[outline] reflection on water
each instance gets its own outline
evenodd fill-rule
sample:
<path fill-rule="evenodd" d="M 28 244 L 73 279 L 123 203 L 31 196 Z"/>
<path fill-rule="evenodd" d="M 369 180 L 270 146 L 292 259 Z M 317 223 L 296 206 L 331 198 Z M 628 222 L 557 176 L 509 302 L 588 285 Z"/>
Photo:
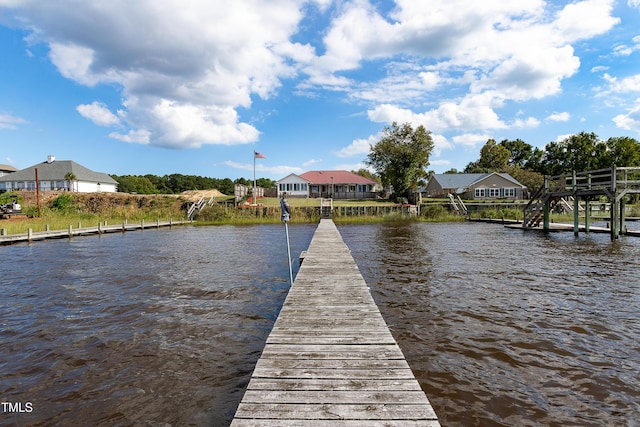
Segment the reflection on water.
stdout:
<path fill-rule="evenodd" d="M 228 426 L 289 287 L 286 242 L 282 224 L 245 227 L 183 227 L 0 247 L 2 287 L 0 302 L 0 394 L 2 402 L 32 402 L 30 413 L 0 413 L 0 425 L 119 425 Z M 340 225 L 340 229 L 386 319 L 444 426 L 540 425 L 639 426 L 640 412 L 640 280 L 637 275 L 640 239 L 627 238 L 611 243 L 607 234 L 576 238 L 570 233 L 545 236 L 486 224 L 414 224 Z M 307 248 L 316 225 L 290 225 L 293 257 Z"/>
<path fill-rule="evenodd" d="M 476 224 L 421 224 L 341 225 L 340 231 L 352 252 L 383 314 L 444 425 L 450 426 L 489 425 L 593 425 L 638 426 L 640 418 L 640 280 L 638 276 L 640 240 L 627 237 L 611 244 L 608 234 L 574 238 L 572 233 L 545 235 L 506 229 L 498 225 Z"/>
<path fill-rule="evenodd" d="M 0 248 L 3 296 L 0 300 L 0 397 L 3 402 L 32 403 L 32 411 L 23 413 L 0 413 L 0 425 L 172 425 L 223 426 L 229 424 L 288 289 L 288 269 L 285 234 L 282 226 L 252 227 L 188 227 L 44 242 Z M 298 254 L 308 246 L 315 225 L 291 225 L 291 254 Z"/>

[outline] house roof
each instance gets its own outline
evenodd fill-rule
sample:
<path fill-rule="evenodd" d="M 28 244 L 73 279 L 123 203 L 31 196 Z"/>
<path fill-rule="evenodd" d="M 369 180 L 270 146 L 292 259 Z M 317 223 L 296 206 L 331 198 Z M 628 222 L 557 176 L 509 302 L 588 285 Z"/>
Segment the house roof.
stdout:
<path fill-rule="evenodd" d="M 367 178 L 345 170 L 330 170 L 328 171 L 311 171 L 298 175 L 307 180 L 312 184 L 371 184 L 375 186 L 376 182 Z"/>
<path fill-rule="evenodd" d="M 307 182 L 309 181 L 294 173 L 292 173 L 287 176 L 277 181 L 275 181 L 279 183 L 284 182 L 290 181 L 288 182 L 295 181 L 303 181 Z"/>
<path fill-rule="evenodd" d="M 0 171 L 9 172 L 15 172 L 18 170 L 14 167 L 9 165 L 0 164 Z"/>
<path fill-rule="evenodd" d="M 44 181 L 61 181 L 66 179 L 65 175 L 70 172 L 74 174 L 77 181 L 96 182 L 111 184 L 118 184 L 115 180 L 105 173 L 95 172 L 73 161 L 67 160 L 56 160 L 51 162 L 43 162 L 10 174 L 0 177 L 0 182 L 29 181 L 35 181 L 35 169 L 38 168 L 38 179 Z"/>
<path fill-rule="evenodd" d="M 452 189 L 467 188 L 480 181 L 481 181 L 494 174 L 512 182 L 515 185 L 523 187 L 525 186 L 520 183 L 507 173 L 502 173 L 493 172 L 489 173 L 449 174 L 435 174 L 431 177 L 438 182 L 443 189 Z"/>

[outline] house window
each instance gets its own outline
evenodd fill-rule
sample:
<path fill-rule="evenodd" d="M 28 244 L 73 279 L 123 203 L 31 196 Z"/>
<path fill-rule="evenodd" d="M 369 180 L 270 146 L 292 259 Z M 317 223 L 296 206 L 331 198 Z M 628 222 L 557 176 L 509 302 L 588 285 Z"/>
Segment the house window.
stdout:
<path fill-rule="evenodd" d="M 496 198 L 500 196 L 500 189 L 496 188 L 489 188 L 489 197 L 494 198 Z"/>
<path fill-rule="evenodd" d="M 516 189 L 514 188 L 504 188 L 504 197 L 516 197 Z"/>
<path fill-rule="evenodd" d="M 475 196 L 476 198 L 485 197 L 485 188 L 476 188 L 475 191 Z"/>

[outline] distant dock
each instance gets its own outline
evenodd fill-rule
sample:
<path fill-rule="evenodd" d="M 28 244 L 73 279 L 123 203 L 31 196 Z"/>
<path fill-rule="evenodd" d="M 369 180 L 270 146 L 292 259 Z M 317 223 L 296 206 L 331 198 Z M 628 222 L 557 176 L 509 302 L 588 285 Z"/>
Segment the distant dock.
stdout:
<path fill-rule="evenodd" d="M 165 221 L 155 220 L 157 221 L 133 223 L 123 222 L 122 224 L 112 225 L 100 224 L 96 226 L 86 227 L 74 227 L 70 224 L 67 229 L 61 230 L 49 230 L 34 232 L 30 230 L 26 233 L 12 234 L 5 234 L 4 229 L 0 228 L 0 245 L 5 245 L 23 242 L 30 242 L 38 240 L 68 238 L 79 236 L 97 234 L 122 232 L 154 228 L 169 227 L 176 225 L 190 224 L 193 221 Z"/>
<path fill-rule="evenodd" d="M 316 230 L 297 276 L 271 332 L 231 426 L 373 426 L 440 426 L 437 417 L 427 397 L 417 381 L 377 307 L 363 278 L 332 220 L 323 218 Z"/>

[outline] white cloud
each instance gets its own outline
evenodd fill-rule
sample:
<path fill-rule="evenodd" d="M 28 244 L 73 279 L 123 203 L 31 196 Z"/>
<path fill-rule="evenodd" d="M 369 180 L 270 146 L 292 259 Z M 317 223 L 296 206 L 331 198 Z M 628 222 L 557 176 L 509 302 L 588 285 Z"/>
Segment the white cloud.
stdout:
<path fill-rule="evenodd" d="M 640 36 L 636 36 L 632 38 L 633 43 L 634 44 L 630 46 L 625 44 L 620 44 L 615 46 L 613 50 L 613 55 L 623 56 L 627 56 L 631 55 L 634 51 L 640 50 Z"/>
<path fill-rule="evenodd" d="M 252 95 L 266 99 L 274 95 L 284 79 L 293 77 L 297 73 L 296 62 L 309 62 L 315 53 L 310 46 L 289 41 L 302 17 L 302 4 L 294 0 L 273 0 L 266 4 L 259 0 L 242 0 L 227 2 L 165 0 L 161 2 L 152 0 L 95 2 L 80 2 L 69 0 L 46 2 L 25 0 L 4 6 L 17 8 L 20 23 L 33 31 L 28 38 L 31 43 L 46 43 L 49 47 L 51 60 L 62 75 L 83 85 L 116 84 L 122 88 L 124 116 L 119 125 L 128 128 L 115 131 L 114 137 L 124 140 L 178 148 L 199 146 L 203 144 L 235 144 L 255 141 L 260 133 L 251 125 L 243 122 L 235 111 L 236 107 L 251 107 Z M 315 0 L 316 10 L 325 10 L 329 4 L 326 0 Z M 106 125 L 99 117 L 97 124 Z"/>
<path fill-rule="evenodd" d="M 128 133 L 124 134 L 117 132 L 113 132 L 109 134 L 109 137 L 125 142 L 130 143 L 145 144 L 149 144 L 151 135 L 151 132 L 145 129 L 137 129 L 135 130 L 130 130 Z"/>
<path fill-rule="evenodd" d="M 553 113 L 546 117 L 546 120 L 556 122 L 564 122 L 569 121 L 571 116 L 569 112 L 560 112 L 558 113 Z"/>
<path fill-rule="evenodd" d="M 410 110 L 387 104 L 378 106 L 368 112 L 370 120 L 377 122 L 390 123 L 394 121 L 401 123 L 408 122 L 415 126 L 420 125 L 433 132 L 441 132 L 449 130 L 494 129 L 500 129 L 508 127 L 500 119 L 493 108 L 501 105 L 502 100 L 491 93 L 487 92 L 482 94 L 473 94 L 466 97 L 459 102 L 449 101 L 443 101 L 437 109 L 427 111 L 423 113 L 415 113 Z"/>
<path fill-rule="evenodd" d="M 91 104 L 82 104 L 77 106 L 76 109 L 82 116 L 90 120 L 97 125 L 102 126 L 112 126 L 120 124 L 120 119 L 114 114 L 102 103 L 95 101 Z"/>
<path fill-rule="evenodd" d="M 485 143 L 492 138 L 490 135 L 484 134 L 479 134 L 470 133 L 466 134 L 460 135 L 453 137 L 453 142 L 457 145 L 462 145 L 468 147 L 474 148 L 480 145 Z"/>
<path fill-rule="evenodd" d="M 640 92 L 640 74 L 638 74 L 621 79 L 605 74 L 604 79 L 608 82 L 609 86 L 609 92 L 617 93 Z"/>
<path fill-rule="evenodd" d="M 373 173 L 377 173 L 368 166 L 363 163 L 345 163 L 343 164 L 335 164 L 331 169 L 336 170 L 357 171 L 361 169 L 365 169 Z"/>
<path fill-rule="evenodd" d="M 273 176 L 279 176 L 284 177 L 292 173 L 299 174 L 303 173 L 304 171 L 302 168 L 293 166 L 269 166 L 262 164 L 257 164 L 255 168 L 257 172 L 258 171 L 264 174 L 269 174 Z M 254 167 L 253 163 L 242 163 L 231 161 L 226 161 L 222 163 L 234 169 L 237 169 L 247 171 L 253 171 Z"/>
<path fill-rule="evenodd" d="M 613 118 L 613 120 L 617 127 L 627 130 L 636 131 L 634 132 L 640 133 L 640 99 L 637 99 L 635 107 L 631 108 L 627 113 L 618 115 Z"/>
<path fill-rule="evenodd" d="M 451 161 L 444 159 L 436 159 L 438 160 L 434 160 L 430 161 L 430 164 L 433 166 L 446 166 L 451 165 Z"/>
<path fill-rule="evenodd" d="M 614 0 L 587 0 L 572 2 L 554 10 L 555 6 L 540 0 L 509 2 L 498 1 L 464 2 L 441 0 L 418 2 L 411 0 L 398 0 L 396 8 L 388 18 L 384 17 L 366 1 L 356 1 L 348 4 L 334 21 L 325 39 L 326 53 L 320 58 L 330 74 L 352 70 L 383 57 L 396 60 L 396 67 L 387 69 L 387 75 L 369 82 L 341 82 L 340 91 L 350 87 L 352 97 L 375 104 L 369 111 L 369 118 L 374 122 L 408 121 L 438 132 L 453 128 L 465 130 L 539 126 L 537 119 L 517 120 L 507 126 L 495 110 L 508 101 L 524 101 L 561 94 L 563 81 L 576 73 L 581 63 L 571 44 L 605 33 L 621 21 L 612 15 Z M 459 91 L 468 85 L 468 92 L 457 99 L 443 99 L 436 107 L 420 112 L 418 102 L 431 99 L 430 92 L 435 92 L 437 99 L 451 85 Z M 407 69 L 399 74 L 393 73 L 403 67 Z M 422 82 L 417 76 L 429 76 Z"/>
<path fill-rule="evenodd" d="M 541 122 L 537 119 L 533 117 L 529 117 L 525 119 L 522 119 L 519 118 L 513 121 L 512 127 L 519 128 L 535 128 L 539 126 Z"/>
<path fill-rule="evenodd" d="M 0 129 L 8 129 L 13 130 L 17 129 L 18 125 L 28 123 L 25 119 L 11 115 L 5 114 L 0 114 Z"/>
<path fill-rule="evenodd" d="M 343 148 L 335 153 L 337 157 L 343 158 L 347 157 L 360 156 L 367 155 L 370 151 L 371 146 L 376 144 L 375 143 L 380 139 L 380 135 L 372 135 L 365 139 L 357 139 L 352 142 L 349 146 Z"/>
<path fill-rule="evenodd" d="M 206 144 L 246 144 L 259 140 L 261 131 L 241 117 L 238 110 L 252 108 L 254 98 L 270 99 L 278 95 L 283 83 L 293 79 L 298 95 L 321 96 L 320 91 L 329 90 L 344 94 L 348 100 L 365 104 L 370 120 L 378 123 L 405 122 L 423 126 L 437 134 L 456 131 L 475 136 L 494 129 L 538 127 L 539 121 L 533 117 L 506 121 L 498 114 L 505 105 L 561 94 L 563 82 L 577 73 L 580 63 L 574 44 L 607 33 L 621 21 L 613 15 L 614 0 L 578 0 L 570 2 L 484 0 L 472 2 L 460 0 L 397 0 L 391 12 L 376 9 L 381 2 L 354 0 L 335 2 L 331 0 L 239 0 L 226 2 L 166 0 L 111 0 L 107 2 L 4 0 L 4 8 L 14 8 L 19 25 L 32 31 L 27 40 L 48 45 L 50 59 L 62 75 L 86 86 L 111 84 L 121 89 L 123 104 L 116 115 L 99 101 L 78 107 L 78 112 L 98 125 L 115 127 L 110 136 L 121 141 L 185 149 Z M 363 154 L 365 140 L 357 140 L 337 152 L 338 157 Z M 630 77 L 619 81 L 610 77 L 610 91 L 617 92 L 640 85 Z M 322 25 L 308 43 L 297 41 L 308 23 Z M 639 36 L 629 45 L 619 45 L 617 54 L 629 54 L 640 46 Z M 436 150 L 451 148 L 445 137 L 436 141 Z M 637 8 L 640 0 L 628 0 L 629 5 Z M 603 71 L 601 65 L 591 71 Z"/>
<path fill-rule="evenodd" d="M 302 166 L 307 167 L 309 167 L 315 164 L 322 163 L 322 159 L 311 159 L 302 163 Z"/>

